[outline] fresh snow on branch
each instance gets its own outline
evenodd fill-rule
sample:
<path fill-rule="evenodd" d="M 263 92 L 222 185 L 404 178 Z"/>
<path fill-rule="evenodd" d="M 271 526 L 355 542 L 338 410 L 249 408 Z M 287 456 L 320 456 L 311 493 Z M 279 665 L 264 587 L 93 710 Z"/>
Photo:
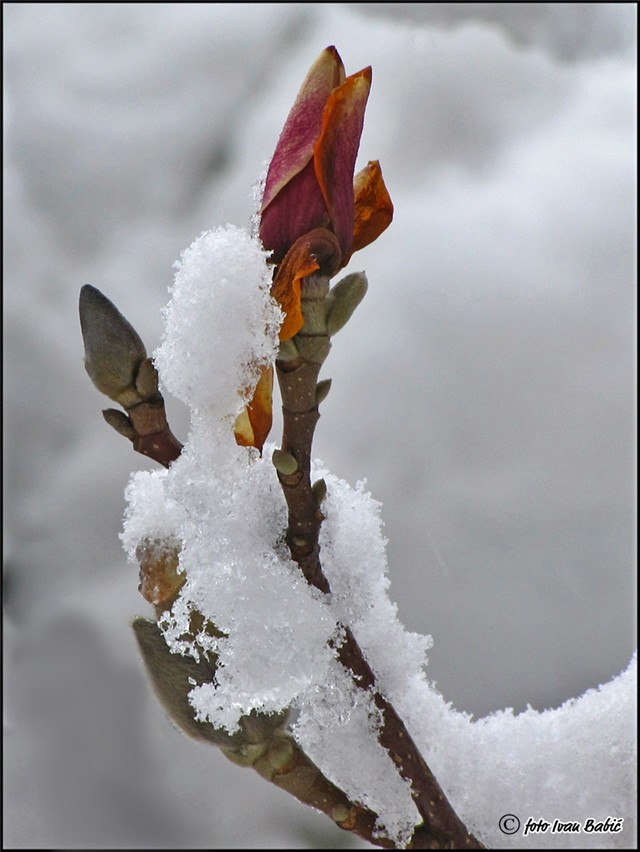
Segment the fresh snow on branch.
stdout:
<path fill-rule="evenodd" d="M 163 384 L 187 403 L 192 413 L 191 433 L 182 455 L 165 471 L 134 473 L 127 491 L 128 509 L 122 538 L 131 560 L 143 539 L 178 541 L 186 583 L 175 606 L 160 619 L 167 641 L 174 652 L 196 656 L 204 649 L 218 654 L 216 681 L 193 689 L 190 698 L 198 717 L 233 733 L 241 716 L 256 708 L 269 713 L 292 707 L 293 734 L 322 772 L 348 794 L 380 814 L 380 828 L 400 846 L 409 839 L 418 817 L 409 789 L 374 736 L 380 721 L 369 693 L 355 688 L 352 679 L 336 661 L 330 644 L 349 625 L 364 651 L 384 695 L 393 702 L 457 812 L 474 833 L 491 847 L 558 846 L 558 837 L 550 833 L 511 837 L 500 832 L 499 821 L 504 814 L 538 818 L 561 817 L 577 821 L 626 814 L 624 835 L 563 835 L 562 846 L 615 846 L 618 838 L 628 838 L 635 799 L 635 659 L 621 676 L 554 710 L 514 714 L 508 709 L 476 721 L 450 707 L 424 675 L 431 639 L 405 631 L 387 594 L 389 584 L 380 506 L 360 484 L 354 488 L 315 463 L 314 474 L 325 479 L 327 489 L 321 538 L 323 564 L 334 594 L 328 597 L 309 586 L 290 557 L 281 535 L 286 526 L 286 509 L 268 444 L 262 453 L 235 445 L 230 423 L 252 391 L 261 366 L 275 359 L 280 312 L 269 295 L 270 271 L 258 241 L 239 229 L 229 227 L 204 234 L 182 255 L 165 315 L 165 336 L 155 358 Z M 198 611 L 225 635 L 218 637 L 202 632 L 191 643 L 184 640 L 191 611 Z"/>

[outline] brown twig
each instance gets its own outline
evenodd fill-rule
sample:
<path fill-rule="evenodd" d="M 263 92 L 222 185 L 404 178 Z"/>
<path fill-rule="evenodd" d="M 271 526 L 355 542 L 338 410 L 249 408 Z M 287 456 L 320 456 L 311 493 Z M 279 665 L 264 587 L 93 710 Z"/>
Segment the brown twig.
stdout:
<path fill-rule="evenodd" d="M 97 389 L 122 406 L 127 413 L 114 409 L 104 409 L 103 415 L 107 423 L 133 443 L 134 450 L 156 461 L 166 467 L 180 455 L 183 446 L 172 433 L 167 422 L 164 401 L 158 387 L 158 374 L 137 332 L 110 300 L 96 288 L 85 284 L 80 291 L 79 310 L 85 353 L 85 368 Z"/>
<path fill-rule="evenodd" d="M 127 409 L 128 419 L 132 429 L 131 440 L 135 451 L 152 459 L 167 468 L 181 453 L 183 446 L 175 437 L 171 431 L 166 416 L 164 401 L 161 395 L 157 393 L 152 401 L 141 403 L 131 408 Z M 109 409 L 103 413 L 107 422 L 113 425 L 107 414 L 116 410 Z"/>
<path fill-rule="evenodd" d="M 252 768 L 267 780 L 304 803 L 326 814 L 339 827 L 383 848 L 393 848 L 394 844 L 388 838 L 376 834 L 377 815 L 365 807 L 354 803 L 318 769 L 286 729 L 287 713 L 269 715 L 253 713 L 240 719 L 240 731 L 233 734 L 196 720 L 188 696 L 194 685 L 211 682 L 215 679 L 216 659 L 215 654 L 202 655 L 199 661 L 171 653 L 157 622 L 139 617 L 132 624 L 139 649 L 158 698 L 170 717 L 181 730 L 193 738 L 218 746 L 229 760 L 241 766 Z M 188 635 L 192 637 L 202 625 L 194 622 Z M 156 613 L 159 618 L 167 604 L 166 599 L 161 606 L 156 605 Z M 146 572 L 152 571 L 152 562 L 146 561 Z"/>
<path fill-rule="evenodd" d="M 285 728 L 287 714 L 254 714 L 241 718 L 241 731 L 233 735 L 196 720 L 187 696 L 195 683 L 211 682 L 215 676 L 215 654 L 197 661 L 172 654 L 157 623 L 139 618 L 132 624 L 141 653 L 159 698 L 173 720 L 189 735 L 218 745 L 229 759 L 244 766 L 252 766 L 259 774 L 303 802 L 327 814 L 339 826 L 380 847 L 393 848 L 391 840 L 376 833 L 378 815 L 351 800 L 316 767 Z M 283 399 L 284 426 L 278 473 L 289 509 L 287 539 L 292 555 L 310 584 L 329 594 L 331 589 L 321 567 L 318 540 L 323 517 L 320 506 L 323 490 L 310 482 L 311 445 L 319 416 L 318 401 L 329 386 L 316 380 L 331 346 L 327 331 L 328 279 L 318 274 L 305 279 L 303 286 L 305 325 L 276 366 Z M 135 450 L 166 467 L 180 455 L 182 447 L 169 428 L 155 368 L 136 332 L 110 301 L 95 288 L 85 284 L 81 291 L 80 310 L 87 372 L 98 389 L 122 405 L 127 414 L 114 408 L 103 411 L 106 422 L 132 442 Z M 408 848 L 482 848 L 456 816 L 392 705 L 376 689 L 375 677 L 349 628 L 336 654 L 362 689 L 373 689 L 374 700 L 383 718 L 379 738 L 405 779 L 411 783 L 414 799 L 424 822 L 415 831 Z M 158 619 L 178 594 L 185 578 L 177 573 L 178 555 L 171 543 L 145 542 L 137 550 L 141 568 L 140 592 L 155 606 Z M 338 330 L 354 308 L 346 300 L 333 315 L 333 330 Z M 202 618 L 193 613 L 192 635 L 203 628 Z M 352 281 L 347 289 L 362 285 Z M 205 628 L 216 633 L 214 625 Z"/>
<path fill-rule="evenodd" d="M 310 477 L 312 440 L 319 415 L 317 397 L 317 381 L 320 369 L 330 349 L 330 341 L 323 318 L 322 307 L 328 293 L 329 280 L 316 273 L 303 281 L 302 302 L 305 324 L 294 340 L 298 356 L 277 360 L 276 367 L 282 397 L 283 419 L 282 452 L 295 461 L 286 468 L 275 462 L 288 509 L 287 541 L 293 558 L 299 566 L 308 582 L 325 593 L 330 593 L 330 586 L 322 570 L 320 559 L 319 533 L 323 517 Z M 403 778 L 410 783 L 415 804 L 424 822 L 414 836 L 411 848 L 427 848 L 420 844 L 427 843 L 428 848 L 483 848 L 482 844 L 468 831 L 456 814 L 394 708 L 378 690 L 375 677 L 352 632 L 347 627 L 345 641 L 337 650 L 338 659 L 352 674 L 355 682 L 363 689 L 374 688 L 374 700 L 382 715 L 379 742 L 388 752 Z"/>

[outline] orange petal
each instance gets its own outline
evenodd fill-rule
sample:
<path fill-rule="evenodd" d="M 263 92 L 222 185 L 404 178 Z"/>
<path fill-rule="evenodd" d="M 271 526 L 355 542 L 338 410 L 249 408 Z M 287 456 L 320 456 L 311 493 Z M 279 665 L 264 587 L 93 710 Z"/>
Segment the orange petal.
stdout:
<path fill-rule="evenodd" d="M 179 590 L 186 581 L 186 573 L 178 573 L 179 559 L 179 546 L 169 541 L 161 541 L 144 538 L 136 549 L 136 554 L 140 567 L 139 575 L 140 579 L 138 590 L 147 601 L 155 605 L 162 605 L 176 596 Z"/>
<path fill-rule="evenodd" d="M 284 341 L 293 337 L 302 328 L 304 320 L 302 313 L 301 295 L 302 279 L 319 270 L 330 277 L 340 268 L 341 253 L 336 237 L 329 230 L 317 228 L 297 239 L 284 258 L 277 271 L 271 290 L 272 295 L 280 305 L 286 316 L 280 330 L 280 340 Z"/>
<path fill-rule="evenodd" d="M 270 365 L 263 368 L 252 398 L 245 408 L 238 416 L 235 423 L 234 430 L 236 441 L 240 446 L 254 446 L 262 453 L 262 448 L 271 428 L 272 420 L 273 367 Z"/>
<path fill-rule="evenodd" d="M 394 210 L 392 202 L 383 179 L 381 169 L 378 161 L 370 161 L 365 168 L 356 174 L 354 181 L 355 206 L 354 213 L 354 231 L 352 253 L 364 247 L 372 242 L 388 227 L 392 220 Z M 349 258 L 343 259 L 343 266 L 347 263 Z"/>
<path fill-rule="evenodd" d="M 314 161 L 316 176 L 328 210 L 333 230 L 338 238 L 343 255 L 350 255 L 353 236 L 354 206 L 353 181 L 354 169 L 364 122 L 364 115 L 371 85 L 371 68 L 368 67 L 348 77 L 344 83 L 332 92 L 327 101 L 322 118 L 322 131 L 315 146 Z"/>

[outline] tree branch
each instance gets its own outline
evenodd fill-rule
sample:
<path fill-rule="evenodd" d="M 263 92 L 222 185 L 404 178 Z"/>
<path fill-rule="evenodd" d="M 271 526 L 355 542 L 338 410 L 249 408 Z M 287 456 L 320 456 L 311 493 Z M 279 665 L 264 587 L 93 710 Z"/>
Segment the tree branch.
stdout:
<path fill-rule="evenodd" d="M 316 273 L 303 280 L 302 288 L 302 310 L 305 323 L 293 341 L 297 356 L 293 358 L 293 347 L 286 347 L 287 357 L 276 361 L 276 369 L 282 397 L 283 423 L 282 452 L 295 461 L 284 469 L 278 458 L 274 460 L 288 508 L 288 527 L 286 537 L 293 559 L 299 566 L 308 582 L 325 593 L 330 593 L 330 585 L 321 567 L 319 537 L 323 514 L 310 478 L 310 467 L 313 436 L 319 417 L 317 376 L 331 346 L 326 326 L 326 300 L 329 290 L 329 279 Z M 424 822 L 414 840 L 419 843 L 426 842 L 430 848 L 483 848 L 479 841 L 469 833 L 454 811 L 396 711 L 378 689 L 375 677 L 351 630 L 347 626 L 345 641 L 337 650 L 338 659 L 352 674 L 355 683 L 363 689 L 374 688 L 374 700 L 383 717 L 378 741 L 386 749 L 402 777 L 410 783 L 414 802 Z"/>
<path fill-rule="evenodd" d="M 85 353 L 85 368 L 96 388 L 123 407 L 127 414 L 117 409 L 107 409 L 102 412 L 107 423 L 133 443 L 134 450 L 156 461 L 166 467 L 180 455 L 183 446 L 172 433 L 167 422 L 164 400 L 159 390 L 157 370 L 148 356 L 145 347 L 137 332 L 110 300 L 96 288 L 85 284 L 80 291 L 79 310 Z"/>
<path fill-rule="evenodd" d="M 251 767 L 264 778 L 306 804 L 326 814 L 341 828 L 383 848 L 393 848 L 392 840 L 376 834 L 377 815 L 365 807 L 352 803 L 343 792 L 323 775 L 285 728 L 288 712 L 272 715 L 253 713 L 240 719 L 240 731 L 232 734 L 196 719 L 187 695 L 197 685 L 215 680 L 216 658 L 214 654 L 202 655 L 199 661 L 171 653 L 163 634 L 155 621 L 139 617 L 133 620 L 132 627 L 147 671 L 160 702 L 174 723 L 190 737 L 218 746 L 228 759 L 240 766 Z M 168 602 L 156 606 L 156 616 L 160 617 Z M 188 636 L 193 637 L 201 625 L 194 622 Z M 151 563 L 147 560 L 146 571 L 151 571 Z M 162 576 L 166 573 L 163 565 Z"/>

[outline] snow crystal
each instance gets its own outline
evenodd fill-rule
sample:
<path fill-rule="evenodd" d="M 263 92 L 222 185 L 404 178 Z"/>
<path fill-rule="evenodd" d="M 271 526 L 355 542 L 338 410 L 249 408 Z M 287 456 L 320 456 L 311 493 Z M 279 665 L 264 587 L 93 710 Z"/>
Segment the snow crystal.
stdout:
<path fill-rule="evenodd" d="M 269 294 L 272 274 L 260 242 L 245 231 L 229 225 L 202 234 L 183 254 L 178 264 L 171 299 L 164 311 L 165 329 L 163 341 L 154 356 L 164 387 L 195 410 L 211 407 L 219 417 L 236 416 L 244 400 L 250 396 L 259 376 L 259 367 L 274 360 L 281 317 L 280 310 Z"/>
<path fill-rule="evenodd" d="M 354 801 L 359 802 L 379 815 L 377 826 L 379 833 L 393 839 L 400 848 L 409 840 L 420 817 L 411 797 L 410 786 L 399 775 L 389 755 L 377 741 L 381 718 L 370 693 L 359 688 L 348 673 L 337 661 L 333 660 L 324 680 L 316 684 L 300 703 L 300 714 L 293 728 L 294 736 L 305 752 L 327 776 Z"/>
<path fill-rule="evenodd" d="M 315 462 L 314 475 L 324 477 L 328 491 L 323 508 L 326 517 L 321 534 L 323 566 L 331 584 L 338 619 L 350 625 L 376 676 L 380 690 L 393 703 L 459 816 L 472 832 L 492 848 L 558 847 L 557 834 L 504 835 L 499 828 L 500 817 L 507 813 L 518 814 L 524 826 L 527 817 L 579 821 L 582 825 L 588 818 L 625 817 L 624 831 L 606 836 L 606 846 L 625 848 L 634 843 L 635 823 L 629 816 L 635 811 L 636 701 L 636 662 L 633 658 L 628 669 L 613 681 L 555 709 L 540 712 L 530 709 L 516 717 L 509 709 L 477 721 L 451 708 L 425 676 L 426 654 L 432 639 L 407 632 L 396 618 L 396 606 L 389 600 L 385 541 L 377 503 L 360 483 L 355 489 L 326 471 L 320 462 Z M 330 765 L 333 779 L 342 788 L 368 790 L 363 778 L 354 776 L 352 764 L 375 759 L 360 740 L 352 749 L 345 742 L 342 752 L 328 736 L 323 743 L 318 727 L 316 738 L 311 740 L 319 766 Z M 401 844 L 409 812 L 399 790 L 394 794 L 387 778 L 381 786 L 387 793 L 377 809 L 388 832 Z M 564 847 L 603 847 L 603 834 L 561 835 Z M 585 783 L 585 779 L 598 779 L 598 783 Z"/>
<path fill-rule="evenodd" d="M 125 491 L 125 499 L 128 505 L 125 521 L 124 529 L 120 536 L 130 561 L 136 561 L 135 551 L 139 543 L 146 538 L 152 541 L 162 541 L 176 538 L 185 516 L 185 510 L 179 501 L 173 499 L 166 491 L 168 480 L 168 470 L 163 469 L 155 471 L 138 471 L 133 473 Z"/>

